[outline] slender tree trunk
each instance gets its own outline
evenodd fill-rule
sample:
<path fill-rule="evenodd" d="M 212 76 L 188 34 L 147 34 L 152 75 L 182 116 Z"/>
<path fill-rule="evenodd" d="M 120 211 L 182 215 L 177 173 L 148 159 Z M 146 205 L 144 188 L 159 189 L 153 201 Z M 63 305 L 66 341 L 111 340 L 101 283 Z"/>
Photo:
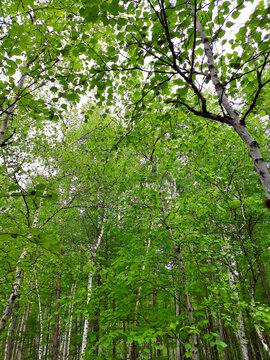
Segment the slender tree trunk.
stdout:
<path fill-rule="evenodd" d="M 99 344 L 100 334 L 100 320 L 99 322 L 100 316 L 100 309 L 98 305 L 96 312 L 95 313 L 95 320 L 93 321 L 93 325 L 92 332 L 96 334 L 95 339 L 95 343 L 98 343 L 98 345 L 95 350 L 93 354 L 97 355 L 101 354 L 102 350 L 102 346 L 103 345 Z M 95 279 L 95 289 L 101 285 L 101 281 L 100 274 L 96 272 L 94 279 Z"/>
<path fill-rule="evenodd" d="M 5 328 L 7 322 L 12 314 L 13 307 L 18 296 L 19 291 L 20 287 L 23 277 L 23 270 L 19 268 L 22 261 L 26 256 L 27 254 L 27 250 L 24 250 L 20 256 L 19 260 L 18 260 L 16 269 L 15 280 L 12 286 L 12 290 L 7 304 L 4 309 L 2 317 L 0 321 L 0 334 Z"/>
<path fill-rule="evenodd" d="M 158 311 L 157 304 L 157 293 L 156 286 L 153 291 L 153 308 L 154 312 L 156 308 L 156 311 Z M 163 353 L 162 349 L 155 349 L 155 355 L 156 357 L 161 356 L 163 356 Z M 162 337 L 160 336 L 157 337 L 156 345 L 162 345 Z"/>
<path fill-rule="evenodd" d="M 82 322 L 81 318 L 77 317 L 76 320 L 76 331 L 78 338 L 81 333 L 81 329 L 82 325 L 81 327 Z M 75 360 L 79 360 L 81 351 L 81 347 L 80 344 L 76 344 L 76 355 Z"/>
<path fill-rule="evenodd" d="M 179 270 L 182 276 L 181 279 L 182 284 L 186 299 L 186 305 L 188 313 L 188 317 L 190 326 L 193 327 L 194 325 L 194 314 L 193 316 L 194 311 L 191 302 L 191 298 L 190 294 L 187 290 L 187 281 L 186 274 L 183 261 L 180 245 L 174 241 L 173 236 L 172 229 L 167 225 L 167 231 L 171 240 L 172 240 L 172 245 L 175 251 L 177 257 Z M 199 360 L 198 341 L 197 334 L 195 333 L 190 335 L 191 342 L 192 346 L 192 360 Z M 162 194 L 161 188 L 159 188 L 159 196 L 161 204 L 161 209 L 164 216 L 166 211 L 163 199 Z M 174 184 L 173 185 L 173 197 L 176 197 L 175 180 L 173 179 Z"/>
<path fill-rule="evenodd" d="M 61 275 L 58 271 L 58 278 L 56 286 L 56 305 L 55 310 L 56 314 L 54 318 L 55 325 L 54 327 L 52 343 L 52 360 L 58 360 L 59 354 L 59 334 L 60 322 L 60 318 L 58 314 L 57 313 L 60 307 L 60 303 L 61 287 Z"/>
<path fill-rule="evenodd" d="M 121 352 L 121 356 L 122 354 L 121 358 L 122 360 L 126 360 L 127 354 L 128 354 L 128 350 L 126 341 L 126 337 L 124 337 L 122 341 L 123 347 L 122 345 L 123 349 Z M 126 326 L 124 320 L 122 323 L 122 328 L 124 334 L 126 330 Z"/>
<path fill-rule="evenodd" d="M 175 313 L 176 317 L 179 317 L 181 312 L 180 311 L 180 292 L 178 289 L 175 293 Z M 180 338 L 179 334 L 177 334 L 176 347 L 176 358 L 177 360 L 181 360 L 181 347 Z"/>
<path fill-rule="evenodd" d="M 12 290 L 7 304 L 4 309 L 2 317 L 0 320 L 0 334 L 5 328 L 7 322 L 12 314 L 13 307 L 16 300 L 18 296 L 20 288 L 23 278 L 23 271 L 21 267 L 21 264 L 23 260 L 24 260 L 28 253 L 28 249 L 26 247 L 23 252 L 21 254 L 17 263 L 16 269 L 15 272 L 15 280 L 12 286 Z M 45 196 L 47 192 L 46 188 L 40 200 L 40 201 L 39 205 L 35 212 L 34 217 L 32 224 L 32 228 L 36 228 L 40 211 L 44 201 Z M 31 233 L 30 236 L 32 236 Z"/>
<path fill-rule="evenodd" d="M 249 223 L 248 226 L 248 231 L 249 235 L 252 245 L 252 247 L 256 262 L 258 269 L 261 282 L 262 286 L 263 286 L 264 292 L 268 302 L 268 305 L 270 305 L 270 291 L 267 284 L 266 277 L 260 258 L 259 252 L 256 246 L 256 245 L 252 232 L 252 230 Z"/>
<path fill-rule="evenodd" d="M 255 318 L 254 323 L 255 330 L 260 341 L 266 353 L 267 353 L 269 357 L 270 359 L 270 348 L 269 346 L 265 340 L 262 332 L 256 320 Z M 251 300 L 254 307 L 256 306 L 254 297 L 254 293 L 252 293 L 251 296 Z"/>
<path fill-rule="evenodd" d="M 222 318 L 221 319 L 221 314 L 219 309 L 218 312 L 219 328 L 219 332 L 221 341 L 227 344 L 227 342 L 225 330 Z M 230 360 L 229 357 L 227 348 L 224 348 L 223 351 L 223 360 Z"/>
<path fill-rule="evenodd" d="M 249 360 L 248 349 L 246 339 L 245 329 L 244 324 L 243 315 L 242 311 L 239 311 L 238 320 L 238 336 L 240 344 L 243 360 Z M 237 301 L 239 301 L 239 297 L 238 292 L 235 285 L 235 280 L 233 272 L 229 269 L 228 268 L 228 272 L 229 282 L 231 287 L 235 294 Z"/>
<path fill-rule="evenodd" d="M 106 209 L 105 209 L 101 228 L 99 236 L 95 243 L 93 247 L 88 250 L 92 253 L 90 253 L 90 260 L 91 265 L 93 265 L 96 257 L 96 254 L 100 247 L 102 243 L 104 232 L 105 225 L 106 221 Z M 84 321 L 84 325 L 82 341 L 80 357 L 82 359 L 84 359 L 85 350 L 87 345 L 87 337 L 89 329 L 89 320 L 87 317 Z M 92 271 L 89 271 L 88 278 L 87 297 L 87 301 L 86 302 L 88 306 L 91 297 L 92 285 L 93 276 Z"/>
<path fill-rule="evenodd" d="M 8 125 L 10 117 L 13 113 L 15 109 L 17 103 L 20 97 L 22 88 L 23 88 L 25 81 L 26 78 L 28 73 L 24 72 L 21 76 L 21 77 L 17 85 L 18 90 L 16 94 L 14 96 L 12 100 L 12 104 L 6 109 L 4 114 L 2 117 L 2 122 L 0 132 L 0 147 L 3 146 L 3 138 L 8 128 Z M 33 60 L 26 62 L 25 68 L 28 69 L 34 60 Z"/>
<path fill-rule="evenodd" d="M 194 311 L 191 302 L 191 296 L 189 292 L 187 290 L 187 283 L 186 274 L 183 262 L 182 255 L 180 248 L 181 247 L 174 242 L 173 241 L 173 246 L 177 255 L 179 269 L 182 275 L 182 279 L 181 279 L 186 299 L 186 303 L 188 314 L 189 323 L 192 328 L 194 325 L 194 314 L 193 316 Z M 198 341 L 197 334 L 195 333 L 190 335 L 192 347 L 192 360 L 198 360 L 199 358 L 198 345 Z M 172 236 L 171 230 L 172 229 L 169 229 Z"/>
<path fill-rule="evenodd" d="M 127 360 L 136 360 L 138 355 L 138 351 L 136 342 L 134 341 L 131 342 L 133 343 L 129 344 L 129 352 L 128 350 Z"/>
<path fill-rule="evenodd" d="M 40 332 L 38 350 L 38 360 L 40 360 L 42 359 L 43 351 L 43 346 L 42 341 L 43 343 L 43 337 L 44 325 L 42 309 L 40 297 L 38 285 L 37 280 L 36 268 L 33 269 L 35 280 L 35 284 L 37 296 L 38 302 L 38 315 L 40 326 Z"/>
<path fill-rule="evenodd" d="M 131 342 L 133 343 L 129 344 L 129 349 L 127 357 L 127 360 L 136 360 L 138 355 L 138 346 L 137 342 L 133 341 Z M 147 253 L 148 253 L 151 243 L 150 239 L 147 240 L 149 241 L 145 241 L 146 254 Z M 140 301 L 138 300 L 136 301 L 135 310 L 135 314 L 137 314 L 139 306 L 140 306 Z M 138 298 L 140 297 L 142 289 L 140 285 L 137 292 Z M 138 321 L 136 318 L 135 322 L 135 326 L 139 326 Z M 142 266 L 142 271 L 146 270 L 145 269 L 145 265 Z M 137 315 L 136 316 L 137 318 Z"/>
<path fill-rule="evenodd" d="M 83 358 L 87 344 L 87 337 L 89 329 L 89 319 L 87 318 L 85 318 L 84 323 L 83 335 L 82 339 L 81 352 L 81 358 Z M 86 304 L 88 305 L 91 297 L 92 285 L 92 271 L 90 271 L 88 275 L 88 279 L 87 296 L 87 300 Z"/>
<path fill-rule="evenodd" d="M 16 302 L 15 307 L 15 312 L 13 313 L 12 320 L 9 327 L 8 332 L 8 334 L 5 349 L 5 355 L 4 360 L 12 360 L 12 352 L 15 345 L 15 332 L 17 325 L 18 316 L 19 302 Z"/>
<path fill-rule="evenodd" d="M 69 325 L 67 338 L 67 342 L 65 352 L 65 358 L 62 359 L 64 360 L 69 360 L 70 348 L 70 343 L 72 330 L 72 326 L 73 310 L 74 305 L 73 301 L 70 305 L 69 311 L 70 315 Z M 77 285 L 76 280 L 75 282 L 72 286 L 71 292 L 71 296 L 74 302 L 76 291 L 76 287 Z"/>
<path fill-rule="evenodd" d="M 19 330 L 19 339 L 16 354 L 16 360 L 21 360 L 23 359 L 24 347 L 25 337 L 26 323 L 30 313 L 31 305 L 30 303 L 27 303 L 25 312 L 22 317 L 21 322 L 21 324 Z"/>
<path fill-rule="evenodd" d="M 43 348 L 43 358 L 46 359 L 47 359 L 49 355 L 48 352 L 49 352 L 50 336 L 51 323 L 52 322 L 48 321 L 46 329 L 47 334 L 46 339 L 46 343 L 44 347 Z M 51 305 L 48 310 L 47 318 L 49 318 L 51 314 L 51 311 L 52 307 Z M 51 296 L 50 303 L 52 306 L 53 301 L 52 295 Z M 46 311 L 46 308 L 45 309 Z"/>

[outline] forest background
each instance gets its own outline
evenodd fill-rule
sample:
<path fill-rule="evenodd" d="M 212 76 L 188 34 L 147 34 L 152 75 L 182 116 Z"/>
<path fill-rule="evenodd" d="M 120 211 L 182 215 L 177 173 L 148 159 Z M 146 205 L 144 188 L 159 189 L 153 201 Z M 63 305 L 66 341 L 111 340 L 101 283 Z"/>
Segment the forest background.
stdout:
<path fill-rule="evenodd" d="M 269 68 L 270 38 L 269 3 L 248 1 L 144 0 L 133 1 L 65 0 L 2 0 L 0 6 L 0 59 L 1 63 L 0 92 L 1 129 L 0 134 L 0 267 L 0 301 L 2 310 L 0 324 L 0 358 L 6 360 L 41 359 L 127 359 L 258 360 L 270 358 L 269 222 L 270 192 Z M 251 15 L 243 21 L 241 16 L 247 12 Z"/>

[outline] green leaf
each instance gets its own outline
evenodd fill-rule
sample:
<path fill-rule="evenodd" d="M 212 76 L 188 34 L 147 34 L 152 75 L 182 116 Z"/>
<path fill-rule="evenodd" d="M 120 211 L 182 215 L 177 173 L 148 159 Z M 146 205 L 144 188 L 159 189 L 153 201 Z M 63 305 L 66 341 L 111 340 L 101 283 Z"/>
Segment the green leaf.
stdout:
<path fill-rule="evenodd" d="M 240 13 L 239 11 L 236 11 L 232 13 L 232 17 L 233 19 L 237 19 L 239 17 Z"/>

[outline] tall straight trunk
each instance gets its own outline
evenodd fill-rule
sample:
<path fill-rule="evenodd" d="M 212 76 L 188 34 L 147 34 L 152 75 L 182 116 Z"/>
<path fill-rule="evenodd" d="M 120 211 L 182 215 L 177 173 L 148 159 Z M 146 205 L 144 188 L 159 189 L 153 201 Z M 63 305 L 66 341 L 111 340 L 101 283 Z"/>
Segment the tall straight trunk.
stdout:
<path fill-rule="evenodd" d="M 87 318 L 85 318 L 84 323 L 83 333 L 81 349 L 81 358 L 83 358 L 87 344 L 87 337 L 89 329 L 89 319 Z M 92 271 L 89 271 L 88 278 L 87 295 L 87 299 L 86 303 L 88 306 L 91 297 L 92 287 Z"/>
<path fill-rule="evenodd" d="M 60 349 L 60 353 L 63 360 L 68 360 L 69 356 L 70 346 L 70 340 L 72 328 L 72 324 L 73 310 L 74 303 L 73 303 L 75 295 L 76 289 L 76 280 L 73 284 L 72 282 L 71 288 L 70 297 L 72 301 L 69 305 L 67 309 L 67 311 L 70 316 L 69 320 L 68 321 L 64 326 L 64 335 L 62 336 L 62 340 Z"/>
<path fill-rule="evenodd" d="M 251 330 L 250 337 L 252 347 L 254 356 L 254 360 L 262 360 L 263 358 L 261 346 L 259 346 L 259 344 L 257 334 L 255 328 Z"/>
<path fill-rule="evenodd" d="M 15 345 L 15 332 L 17 325 L 18 316 L 19 302 L 16 302 L 15 307 L 15 312 L 13 313 L 12 320 L 9 327 L 8 332 L 5 349 L 5 355 L 4 360 L 12 360 L 12 352 Z"/>
<path fill-rule="evenodd" d="M 268 302 L 268 305 L 270 305 L 270 292 L 269 288 L 267 284 L 265 272 L 262 264 L 260 258 L 258 251 L 255 247 L 253 249 L 257 266 L 258 266 L 259 275 L 264 292 Z"/>
<path fill-rule="evenodd" d="M 194 325 L 194 312 L 191 301 L 191 296 L 189 292 L 187 290 L 187 281 L 186 274 L 183 262 L 182 254 L 180 248 L 180 246 L 174 242 L 173 241 L 173 246 L 177 256 L 179 269 L 182 275 L 182 276 L 181 280 L 185 295 L 186 299 L 186 305 L 188 313 L 188 317 L 190 326 L 193 327 Z M 198 341 L 197 334 L 195 333 L 190 335 L 192 348 L 192 360 L 199 360 Z M 168 232 L 172 235 L 171 229 L 168 229 Z"/>
<path fill-rule="evenodd" d="M 127 357 L 127 360 L 136 360 L 138 355 L 138 346 L 137 342 L 133 341 L 129 345 L 129 349 Z M 136 318 L 135 322 L 135 326 L 138 326 L 137 314 L 140 303 L 139 299 L 136 301 L 135 310 Z M 145 243 L 146 253 L 148 253 L 151 244 L 151 240 L 149 238 Z M 137 292 L 138 298 L 140 297 L 142 288 L 140 285 Z M 146 270 L 145 269 L 145 265 L 142 266 L 142 271 Z"/>
<path fill-rule="evenodd" d="M 136 342 L 135 341 L 131 341 L 133 342 L 129 344 L 129 349 L 127 357 L 127 360 L 136 360 L 138 355 L 138 347 Z"/>
<path fill-rule="evenodd" d="M 157 306 L 157 292 L 156 287 L 154 287 L 153 292 L 153 309 L 154 311 L 158 311 Z M 156 357 L 161 356 L 163 356 L 163 352 L 162 349 L 156 349 L 155 347 L 155 355 Z M 162 337 L 160 336 L 158 336 L 156 341 L 156 345 L 162 345 Z M 157 310 L 154 309 L 156 308 Z M 151 344 L 150 345 L 151 347 Z"/>
<path fill-rule="evenodd" d="M 15 359 L 17 360 L 21 360 L 23 359 L 24 347 L 25 338 L 26 324 L 27 321 L 30 313 L 31 305 L 30 303 L 27 303 L 25 312 L 24 313 L 22 317 L 20 326 L 19 331 L 19 338 L 17 347 L 16 352 Z"/>
<path fill-rule="evenodd" d="M 180 292 L 178 289 L 175 293 L 175 313 L 176 317 L 179 317 L 181 312 L 180 311 Z M 179 334 L 177 334 L 176 345 L 176 358 L 177 360 L 181 360 L 181 345 L 180 338 Z"/>
<path fill-rule="evenodd" d="M 50 340 L 51 326 L 52 326 L 50 321 L 48 321 L 46 329 L 47 334 L 46 339 L 46 343 L 44 347 L 43 348 L 43 358 L 46 359 L 49 357 Z M 51 305 L 48 310 L 48 313 L 46 317 L 47 319 L 50 318 L 51 313 L 52 309 L 53 298 L 51 294 L 50 305 L 51 303 Z M 46 308 L 45 309 L 46 311 Z"/>
<path fill-rule="evenodd" d="M 82 319 L 79 317 L 77 317 L 76 320 L 76 331 L 77 337 L 79 337 L 81 333 L 82 323 Z M 75 360 L 79 360 L 81 351 L 81 346 L 78 342 L 76 345 L 75 354 Z"/>
<path fill-rule="evenodd" d="M 94 351 L 94 354 L 97 355 L 101 354 L 102 350 L 102 346 L 103 345 L 99 344 L 100 334 L 100 320 L 99 322 L 100 316 L 100 308 L 98 307 L 95 313 L 95 319 L 93 322 L 92 332 L 96 334 L 95 341 L 98 345 Z M 94 278 L 95 280 L 95 288 L 99 287 L 101 284 L 101 278 L 99 273 L 96 273 Z"/>
<path fill-rule="evenodd" d="M 3 314 L 1 319 L 0 320 L 0 334 L 5 328 L 7 322 L 12 314 L 13 307 L 17 298 L 19 294 L 20 287 L 23 280 L 23 269 L 21 268 L 21 264 L 23 260 L 24 260 L 28 253 L 28 249 L 26 247 L 21 254 L 17 262 L 17 264 L 15 272 L 15 277 L 14 282 L 12 286 L 12 290 L 8 300 L 7 304 L 4 308 Z M 39 216 L 40 211 L 44 201 L 45 196 L 47 192 L 47 190 L 45 189 L 41 198 L 38 206 L 35 212 L 31 228 L 36 228 Z"/>
<path fill-rule="evenodd" d="M 70 348 L 70 344 L 72 329 L 72 323 L 73 313 L 74 303 L 73 301 L 70 305 L 69 310 L 70 315 L 68 332 L 67 339 L 67 341 L 65 351 L 65 358 L 62 359 L 64 360 L 69 360 Z M 71 292 L 71 296 L 74 302 L 76 291 L 76 287 L 77 285 L 76 280 L 72 287 Z"/>
<path fill-rule="evenodd" d="M 60 305 L 61 286 L 61 275 L 58 271 L 58 277 L 56 287 L 56 295 L 55 300 L 56 298 L 56 304 L 55 311 L 56 313 L 54 317 L 55 326 L 54 327 L 52 342 L 52 360 L 58 360 L 59 354 L 59 334 L 60 322 L 60 318 L 57 312 L 59 311 Z"/>
<path fill-rule="evenodd" d="M 90 253 L 90 257 L 89 261 L 92 267 L 94 264 L 97 252 L 101 246 L 103 238 L 106 220 L 106 209 L 105 207 L 100 233 L 93 246 L 89 248 Z M 89 319 L 85 317 L 82 341 L 80 356 L 80 359 L 84 359 L 85 355 L 85 351 L 87 344 L 87 337 L 89 329 Z M 88 307 L 88 305 L 91 298 L 92 287 L 93 275 L 92 271 L 89 271 L 88 278 L 87 295 L 87 299 L 86 303 Z"/>
<path fill-rule="evenodd" d="M 220 309 L 219 311 L 218 309 L 218 314 L 219 328 L 219 332 L 221 341 L 227 344 L 226 334 L 223 321 L 221 317 Z M 223 349 L 223 360 L 229 360 L 229 357 L 227 347 Z"/>
<path fill-rule="evenodd" d="M 123 350 L 121 352 L 121 358 L 122 360 L 126 360 L 127 354 L 128 354 L 128 350 L 127 345 L 126 338 L 125 336 L 122 340 Z M 126 330 L 126 326 L 124 320 L 122 323 L 122 328 L 124 334 Z"/>
<path fill-rule="evenodd" d="M 259 275 L 264 292 L 268 302 L 268 305 L 270 305 L 270 292 L 269 288 L 267 284 L 265 272 L 262 264 L 260 259 L 260 255 L 258 250 L 256 246 L 256 242 L 255 242 L 250 224 L 248 224 L 248 229 L 249 237 L 251 241 L 252 245 L 252 249 L 254 254 L 255 259 L 258 269 Z"/>
<path fill-rule="evenodd" d="M 266 198 L 270 200 L 270 174 L 260 151 L 258 143 L 253 138 L 247 129 L 245 123 L 245 117 L 241 120 L 237 111 L 233 107 L 226 94 L 225 88 L 219 79 L 217 72 L 213 53 L 208 39 L 204 31 L 196 13 L 190 3 L 190 0 L 184 0 L 186 7 L 195 21 L 195 30 L 199 35 L 202 42 L 207 60 L 208 68 L 211 78 L 213 84 L 220 103 L 227 113 L 230 118 L 230 124 L 238 134 L 249 150 L 249 154 L 252 159 L 255 168 L 265 192 Z M 249 111 L 244 115 L 247 116 Z"/>
<path fill-rule="evenodd" d="M 183 288 L 185 294 L 187 311 L 188 313 L 189 324 L 192 328 L 194 325 L 194 312 L 191 301 L 191 296 L 187 289 L 187 279 L 181 250 L 180 245 L 175 242 L 173 237 L 173 233 L 171 227 L 167 225 L 167 231 L 172 243 L 173 248 L 176 254 L 179 270 L 181 274 L 181 280 Z M 199 360 L 198 342 L 198 338 L 196 333 L 190 335 L 192 350 L 192 360 Z M 161 210 L 164 217 L 166 211 L 164 202 L 163 200 L 161 187 L 159 187 L 159 196 L 161 204 Z M 173 179 L 173 197 L 177 196 L 176 192 L 175 179 Z"/>
<path fill-rule="evenodd" d="M 40 332 L 38 350 L 38 360 L 40 360 L 42 359 L 43 351 L 43 346 L 42 341 L 43 343 L 43 337 L 44 325 L 42 309 L 39 291 L 37 280 L 37 277 L 36 270 L 34 267 L 33 269 L 35 280 L 35 284 L 38 302 L 38 315 L 40 327 Z"/>
<path fill-rule="evenodd" d="M 244 323 L 243 314 L 241 310 L 240 309 L 238 316 L 238 331 L 237 333 L 240 344 L 241 351 L 243 359 L 244 360 L 249 360 L 248 348 L 247 346 L 245 330 Z M 236 288 L 235 279 L 233 272 L 229 269 L 228 270 L 228 276 L 230 285 L 235 294 L 236 300 L 239 301 L 239 297 L 238 292 Z"/>
<path fill-rule="evenodd" d="M 254 323 L 255 330 L 260 341 L 266 353 L 267 353 L 269 357 L 270 359 L 270 348 L 269 346 L 264 338 L 263 334 L 256 320 L 255 318 Z M 256 306 L 255 302 L 254 293 L 253 291 L 251 295 L 251 300 L 254 307 Z"/>

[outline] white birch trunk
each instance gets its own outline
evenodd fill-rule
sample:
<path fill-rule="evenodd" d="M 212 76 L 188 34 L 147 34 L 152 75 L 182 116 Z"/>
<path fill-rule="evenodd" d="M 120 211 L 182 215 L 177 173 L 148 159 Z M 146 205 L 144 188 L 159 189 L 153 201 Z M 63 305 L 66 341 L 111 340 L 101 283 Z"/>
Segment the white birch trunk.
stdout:
<path fill-rule="evenodd" d="M 17 325 L 18 315 L 17 313 L 13 313 L 12 322 L 11 322 L 8 330 L 8 334 L 6 343 L 5 350 L 4 360 L 11 360 L 12 358 L 12 354 L 14 350 L 15 344 L 15 333 Z M 19 305 L 18 301 L 16 304 L 16 311 L 18 311 Z"/>
<path fill-rule="evenodd" d="M 46 344 L 43 347 L 43 351 L 42 355 L 45 360 L 47 354 L 49 341 L 50 324 L 50 322 L 48 322 L 46 330 L 47 334 L 46 340 Z M 45 307 L 45 316 L 43 317 L 47 318 L 50 313 L 49 310 L 47 315 L 46 309 Z"/>
<path fill-rule="evenodd" d="M 23 271 L 20 267 L 21 263 L 28 253 L 28 249 L 26 247 L 20 256 L 20 257 L 17 263 L 17 266 L 15 272 L 15 280 L 12 286 L 12 290 L 7 304 L 4 309 L 2 317 L 0 320 L 0 334 L 5 328 L 7 322 L 12 314 L 13 307 L 19 292 L 20 287 L 23 277 Z M 39 206 L 36 210 L 32 224 L 32 228 L 36 227 L 40 211 L 44 201 L 45 196 L 47 192 L 47 190 L 45 190 L 40 200 Z"/>
<path fill-rule="evenodd" d="M 68 332 L 66 348 L 65 353 L 65 358 L 62 359 L 64 360 L 69 360 L 70 348 L 70 343 L 71 337 L 72 327 L 73 311 L 74 305 L 73 301 L 70 305 L 69 313 L 70 313 L 69 327 Z M 71 295 L 73 300 L 75 299 L 76 289 L 76 284 L 77 286 L 76 280 L 74 284 L 73 283 L 73 287 L 71 290 Z"/>
<path fill-rule="evenodd" d="M 20 97 L 20 91 L 22 88 L 25 82 L 25 80 L 27 76 L 27 72 L 24 72 L 21 76 L 21 77 L 17 85 L 18 91 L 14 96 L 11 104 L 5 112 L 3 116 L 2 117 L 2 122 L 0 132 L 0 147 L 3 142 L 3 137 L 6 132 L 8 128 L 9 119 L 10 117 L 13 113 L 15 109 L 17 103 Z M 26 69 L 29 69 L 30 65 L 31 65 L 32 61 L 28 61 L 25 66 Z"/>
<path fill-rule="evenodd" d="M 104 215 L 102 225 L 99 236 L 97 240 L 92 248 L 90 248 L 91 253 L 89 263 L 90 261 L 91 267 L 94 263 L 94 259 L 95 261 L 96 254 L 102 243 L 104 231 L 106 220 L 106 208 L 104 211 Z M 84 325 L 82 341 L 80 357 L 81 360 L 84 359 L 85 351 L 87 344 L 87 337 L 89 329 L 89 319 L 85 317 L 84 321 Z M 92 280 L 93 275 L 91 270 L 90 269 L 88 276 L 87 298 L 86 304 L 88 305 L 91 298 L 92 284 Z"/>
<path fill-rule="evenodd" d="M 241 120 L 238 114 L 234 109 L 230 102 L 225 93 L 224 88 L 220 81 L 216 70 L 214 58 L 210 45 L 209 41 L 206 35 L 203 30 L 202 26 L 189 0 L 184 0 L 187 8 L 190 12 L 193 17 L 195 16 L 196 24 L 196 29 L 201 39 L 207 59 L 208 67 L 212 82 L 214 86 L 221 105 L 222 105 L 231 119 L 231 124 L 240 137 L 244 142 L 249 149 L 249 153 L 253 161 L 254 166 L 259 176 L 261 182 L 264 188 L 267 199 L 270 199 L 270 176 L 269 172 L 260 152 L 258 143 L 255 141 L 247 129 L 244 123 L 239 120 Z"/>
<path fill-rule="evenodd" d="M 26 322 L 28 318 L 30 313 L 31 305 L 29 302 L 26 306 L 26 308 L 25 312 L 22 317 L 21 324 L 19 330 L 19 340 L 20 342 L 18 344 L 16 353 L 15 358 L 17 360 L 21 360 L 23 355 L 24 343 L 24 335 L 26 328 Z"/>
<path fill-rule="evenodd" d="M 43 344 L 42 346 L 43 337 L 44 325 L 42 309 L 40 297 L 38 285 L 37 281 L 37 277 L 35 267 L 33 270 L 35 278 L 35 284 L 37 296 L 38 302 L 38 314 L 40 326 L 40 332 L 38 350 L 38 360 L 40 360 L 42 359 L 43 351 Z"/>
<path fill-rule="evenodd" d="M 65 323 L 64 326 L 64 333 L 61 337 L 60 352 L 60 358 L 65 359 L 66 348 L 67 336 L 67 323 Z M 67 310 L 65 306 L 65 311 Z"/>
<path fill-rule="evenodd" d="M 76 320 L 76 329 L 77 335 L 78 337 L 81 333 L 81 322 L 82 324 L 81 318 L 77 317 Z M 81 347 L 78 343 L 76 346 L 76 356 L 75 360 L 79 360 L 80 356 L 80 347 Z"/>
<path fill-rule="evenodd" d="M 239 311 L 238 320 L 238 335 L 237 333 L 239 340 L 241 349 L 243 360 L 249 360 L 248 349 L 246 339 L 245 329 L 244 324 L 243 315 L 242 311 Z M 236 300 L 239 301 L 239 297 L 238 292 L 236 288 L 235 279 L 233 272 L 229 269 L 228 270 L 228 275 L 230 287 L 231 287 L 235 294 Z"/>
<path fill-rule="evenodd" d="M 254 320 L 254 326 L 259 339 L 264 349 L 270 358 L 270 349 L 264 338 L 263 334 L 255 318 Z M 254 293 L 252 293 L 251 296 L 251 300 L 254 307 L 256 307 L 256 305 L 254 297 Z"/>
<path fill-rule="evenodd" d="M 89 329 L 89 320 L 87 317 L 84 321 L 84 325 L 82 341 L 81 350 L 81 359 L 83 359 L 85 351 L 87 344 L 87 337 Z M 88 275 L 88 279 L 87 296 L 87 300 L 86 304 L 88 305 L 91 297 L 92 285 L 92 271 L 90 271 Z"/>

